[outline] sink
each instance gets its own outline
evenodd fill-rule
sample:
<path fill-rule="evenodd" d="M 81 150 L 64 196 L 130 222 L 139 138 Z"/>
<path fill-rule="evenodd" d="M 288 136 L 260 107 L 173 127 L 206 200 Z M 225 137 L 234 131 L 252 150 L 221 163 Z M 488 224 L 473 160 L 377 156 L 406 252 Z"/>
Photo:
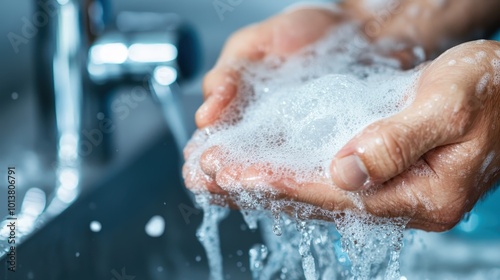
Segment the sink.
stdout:
<path fill-rule="evenodd" d="M 200 210 L 194 208 L 188 193 L 183 186 L 180 174 L 178 154 L 171 136 L 165 129 L 146 150 L 128 165 L 113 172 L 95 186 L 93 191 L 81 197 L 64 212 L 41 229 L 17 248 L 17 273 L 10 273 L 6 268 L 1 271 L 2 279 L 111 279 L 117 275 L 125 275 L 134 276 L 138 279 L 205 279 L 208 274 L 207 262 L 204 251 L 195 234 L 203 216 Z M 247 229 L 242 218 L 237 212 L 233 212 L 227 220 L 222 224 L 221 237 L 225 260 L 226 273 L 233 279 L 251 279 L 248 269 L 248 250 L 253 244 L 261 242 L 259 234 Z M 164 229 L 159 236 L 148 234 L 145 229 L 147 223 L 153 216 L 159 216 L 164 222 Z M 0 263 L 5 264 L 5 258 Z"/>

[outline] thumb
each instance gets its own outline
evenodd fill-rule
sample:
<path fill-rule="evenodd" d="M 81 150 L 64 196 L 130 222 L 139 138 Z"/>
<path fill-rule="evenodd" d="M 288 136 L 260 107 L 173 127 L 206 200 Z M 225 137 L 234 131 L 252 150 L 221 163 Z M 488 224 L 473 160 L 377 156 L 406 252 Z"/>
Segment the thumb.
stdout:
<path fill-rule="evenodd" d="M 354 191 L 364 190 L 373 184 L 382 183 L 400 174 L 417 161 L 426 152 L 445 143 L 450 136 L 444 129 L 439 129 L 446 123 L 438 115 L 422 112 L 422 107 L 415 104 L 392 117 L 375 122 L 367 127 L 338 152 L 331 164 L 330 170 L 334 183 L 343 190 Z"/>
<path fill-rule="evenodd" d="M 485 69 L 492 69 L 486 64 L 480 67 L 472 67 L 469 63 L 459 59 L 466 55 L 473 56 L 482 50 L 490 49 L 489 45 L 483 46 L 472 43 L 465 43 L 446 52 L 424 68 L 417 85 L 414 102 L 407 108 L 395 115 L 375 123 L 366 128 L 338 152 L 330 167 L 332 179 L 336 185 L 345 190 L 356 191 L 365 189 L 374 184 L 381 184 L 403 172 L 427 152 L 432 149 L 443 145 L 460 142 L 471 136 L 467 136 L 467 132 L 481 122 L 480 114 L 483 109 L 487 94 L 483 94 L 484 86 Z M 487 57 L 496 57 L 489 51 Z"/>

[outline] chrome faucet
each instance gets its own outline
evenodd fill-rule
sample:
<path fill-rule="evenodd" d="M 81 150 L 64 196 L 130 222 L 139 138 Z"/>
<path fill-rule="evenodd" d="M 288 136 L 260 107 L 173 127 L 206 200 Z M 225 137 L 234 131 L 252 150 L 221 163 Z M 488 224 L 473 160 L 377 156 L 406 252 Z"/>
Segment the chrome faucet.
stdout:
<path fill-rule="evenodd" d="M 75 0 L 46 0 L 44 6 L 54 10 L 46 28 L 41 29 L 37 37 L 36 57 L 37 87 L 43 124 L 39 133 L 43 150 L 49 153 L 48 163 L 55 162 L 56 178 L 56 184 L 53 197 L 49 197 L 48 205 L 43 214 L 48 217 L 56 215 L 66 208 L 77 196 L 79 192 L 79 173 L 81 158 L 78 153 L 82 123 L 82 106 L 84 98 L 86 76 L 84 72 L 85 47 L 89 42 L 88 36 L 80 36 L 86 25 L 86 20 L 83 16 L 83 2 Z M 37 9 L 42 9 L 42 5 L 36 5 Z"/>
<path fill-rule="evenodd" d="M 187 140 L 187 135 L 180 101 L 180 92 L 178 84 L 178 80 L 192 77 L 196 70 L 197 57 L 196 40 L 193 32 L 182 20 L 178 15 L 166 13 L 138 12 L 123 12 L 117 15 L 116 30 L 108 32 L 96 40 L 89 49 L 87 69 L 92 82 L 99 85 L 111 85 L 125 83 L 131 83 L 140 84 L 149 90 L 162 107 L 166 120 L 180 149 L 182 148 Z"/>
<path fill-rule="evenodd" d="M 23 209 L 31 210 L 18 213 L 19 224 L 27 225 L 19 231 L 19 241 L 40 226 L 66 209 L 77 197 L 81 191 L 80 177 L 82 162 L 86 162 L 90 158 L 85 149 L 83 126 L 97 127 L 95 114 L 106 109 L 106 93 L 119 84 L 140 84 L 149 91 L 161 106 L 170 129 L 179 148 L 185 145 L 187 137 L 180 98 L 179 80 L 190 78 L 196 73 L 199 61 L 196 37 L 193 31 L 176 14 L 123 12 L 116 17 L 116 24 L 110 24 L 108 18 L 109 0 L 41 0 L 44 5 L 35 5 L 38 13 L 50 8 L 51 16 L 46 26 L 39 30 L 35 57 L 36 61 L 37 85 L 41 116 L 40 148 L 47 155 L 46 164 L 54 163 L 56 181 L 47 199 L 29 199 L 27 194 L 23 202 Z M 105 144 L 98 147 L 92 158 L 105 159 L 106 151 Z M 0 257 L 7 246 L 4 234 L 0 231 Z M 33 203 L 32 208 L 25 204 Z"/>
<path fill-rule="evenodd" d="M 42 135 L 50 134 L 49 143 L 57 143 L 50 148 L 55 150 L 56 160 L 58 168 L 67 167 L 78 169 L 83 159 L 87 160 L 89 155 L 87 144 L 82 138 L 86 132 L 81 127 L 100 127 L 96 122 L 96 114 L 106 110 L 106 93 L 119 84 L 141 84 L 150 91 L 161 106 L 178 146 L 182 147 L 187 140 L 187 134 L 182 116 L 182 106 L 179 102 L 180 92 L 177 82 L 182 79 L 188 79 L 196 73 L 199 60 L 196 37 L 193 31 L 174 13 L 122 12 L 117 15 L 115 24 L 109 24 L 107 8 L 110 4 L 108 0 L 79 1 L 75 0 L 48 0 L 51 7 L 56 8 L 55 16 L 49 26 L 40 37 L 37 57 L 41 60 L 39 64 L 39 84 L 43 116 L 46 121 Z M 100 148 L 93 157 L 103 159 L 107 153 L 105 144 L 95 148 Z M 75 195 L 72 191 L 67 197 L 66 201 L 71 201 Z"/>

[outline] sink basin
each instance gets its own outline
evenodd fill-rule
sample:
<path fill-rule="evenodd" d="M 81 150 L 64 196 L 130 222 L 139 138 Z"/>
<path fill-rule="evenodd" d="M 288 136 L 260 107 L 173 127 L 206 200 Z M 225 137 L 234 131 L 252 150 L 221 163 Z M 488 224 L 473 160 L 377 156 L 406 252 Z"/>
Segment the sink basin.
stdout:
<path fill-rule="evenodd" d="M 82 197 L 62 213 L 17 248 L 17 272 L 13 273 L 3 269 L 0 279 L 73 279 L 119 279 L 116 275 L 136 276 L 136 279 L 206 279 L 208 272 L 207 262 L 204 251 L 195 234 L 203 216 L 200 210 L 195 209 L 183 185 L 180 174 L 178 154 L 170 134 L 165 130 L 147 150 L 129 165 L 111 174 L 96 186 L 93 191 Z M 254 244 L 261 241 L 258 233 L 248 230 L 239 214 L 235 212 L 222 224 L 221 237 L 225 260 L 226 273 L 233 279 L 251 279 L 248 269 L 248 249 Z M 147 223 L 154 216 L 164 223 L 164 230 L 156 230 L 154 234 L 146 230 Z M 5 258 L 0 260 L 2 264 L 6 263 Z"/>

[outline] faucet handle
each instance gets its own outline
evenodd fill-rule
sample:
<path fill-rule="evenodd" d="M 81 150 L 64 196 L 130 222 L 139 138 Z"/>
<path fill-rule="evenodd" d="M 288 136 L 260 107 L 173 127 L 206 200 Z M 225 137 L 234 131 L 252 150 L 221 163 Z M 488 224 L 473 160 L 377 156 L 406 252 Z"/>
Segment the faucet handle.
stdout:
<path fill-rule="evenodd" d="M 117 17 L 115 30 L 105 33 L 95 41 L 89 50 L 87 68 L 90 78 L 95 84 L 108 86 L 126 82 L 139 83 L 150 89 L 153 98 L 160 105 L 166 121 L 180 152 L 187 141 L 188 135 L 182 103 L 182 97 L 178 82 L 194 77 L 200 67 L 200 50 L 195 31 L 177 15 L 168 13 L 132 12 L 122 12 Z"/>
<path fill-rule="evenodd" d="M 106 84 L 110 82 L 122 82 L 126 81 L 143 82 L 145 77 L 152 76 L 154 71 L 157 67 L 164 66 L 172 67 L 178 71 L 178 79 L 188 79 L 194 76 L 200 67 L 200 49 L 195 33 L 178 15 L 169 13 L 131 12 L 122 12 L 117 16 L 116 25 L 116 30 L 109 31 L 95 41 L 89 50 L 87 69 L 91 80 L 98 84 Z"/>

